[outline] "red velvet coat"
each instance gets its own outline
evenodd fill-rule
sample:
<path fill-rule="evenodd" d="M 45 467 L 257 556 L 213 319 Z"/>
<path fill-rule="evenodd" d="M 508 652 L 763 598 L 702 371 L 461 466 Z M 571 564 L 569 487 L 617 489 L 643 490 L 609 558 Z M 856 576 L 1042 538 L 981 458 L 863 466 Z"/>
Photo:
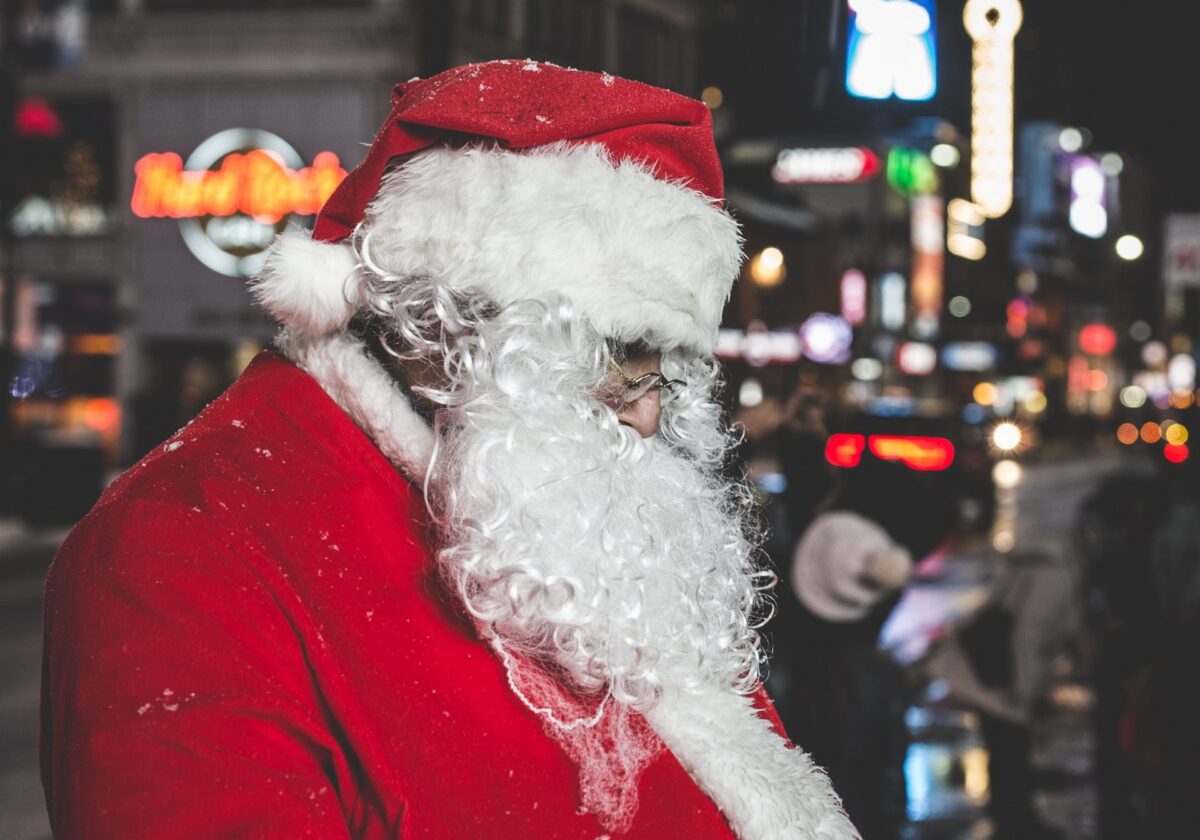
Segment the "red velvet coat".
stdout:
<path fill-rule="evenodd" d="M 59 838 L 394 838 L 597 838 L 606 834 L 593 816 L 579 811 L 577 769 L 506 685 L 504 670 L 432 577 L 422 497 L 308 375 L 276 356 L 263 353 L 231 389 L 192 423 L 117 480 L 59 551 L 47 582 L 42 764 L 52 825 Z M 668 750 L 644 772 L 631 838 L 731 838 L 726 820 Z"/>

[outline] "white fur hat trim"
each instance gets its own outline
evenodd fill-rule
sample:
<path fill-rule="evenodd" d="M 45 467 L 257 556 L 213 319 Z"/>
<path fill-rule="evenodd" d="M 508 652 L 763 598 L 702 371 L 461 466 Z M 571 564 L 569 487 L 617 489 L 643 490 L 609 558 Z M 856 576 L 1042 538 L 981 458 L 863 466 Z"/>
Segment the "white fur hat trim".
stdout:
<path fill-rule="evenodd" d="M 436 147 L 416 155 L 388 173 L 367 211 L 362 230 L 369 233 L 370 261 L 396 276 L 430 276 L 461 292 L 480 292 L 500 305 L 560 293 L 603 334 L 617 341 L 642 341 L 665 351 L 681 346 L 703 354 L 713 351 L 722 311 L 742 262 L 741 239 L 736 222 L 715 201 L 686 185 L 658 179 L 649 168 L 629 160 L 613 163 L 603 145 L 558 143 L 518 153 L 493 147 Z M 338 302 L 355 300 L 344 288 L 346 261 L 318 266 L 320 244 L 289 235 L 274 248 L 256 289 L 265 306 L 287 324 L 308 331 L 349 319 Z M 311 289 L 315 272 L 329 270 L 332 291 Z M 294 272 L 302 278 L 293 292 L 286 281 Z"/>
<path fill-rule="evenodd" d="M 312 240 L 307 231 L 293 228 L 278 236 L 270 247 L 262 271 L 250 284 L 252 292 L 261 305 L 275 318 L 283 324 L 306 335 L 317 336 L 337 331 L 345 327 L 359 306 L 359 264 L 357 254 L 348 243 L 329 243 Z"/>

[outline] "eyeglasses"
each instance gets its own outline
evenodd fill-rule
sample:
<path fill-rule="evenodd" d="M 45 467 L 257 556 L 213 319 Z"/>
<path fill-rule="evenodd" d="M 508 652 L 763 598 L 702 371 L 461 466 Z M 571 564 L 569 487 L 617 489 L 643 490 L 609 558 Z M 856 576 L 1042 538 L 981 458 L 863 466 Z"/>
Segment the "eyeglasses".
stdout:
<path fill-rule="evenodd" d="M 619 388 L 615 384 L 604 393 L 603 400 L 610 408 L 619 411 L 635 403 L 651 391 L 664 391 L 672 392 L 675 388 L 685 386 L 686 382 L 682 380 L 667 379 L 663 373 L 655 371 L 630 379 L 616 361 L 609 357 L 609 365 L 620 381 Z"/>

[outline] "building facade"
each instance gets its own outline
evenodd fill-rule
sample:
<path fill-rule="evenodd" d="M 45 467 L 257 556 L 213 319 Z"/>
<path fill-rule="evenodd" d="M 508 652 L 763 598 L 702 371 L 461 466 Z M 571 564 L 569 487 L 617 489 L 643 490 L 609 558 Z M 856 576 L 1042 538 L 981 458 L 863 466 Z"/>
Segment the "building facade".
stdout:
<path fill-rule="evenodd" d="M 45 1 L 6 18 L 5 45 L 15 71 L 17 164 L 4 164 L 13 173 L 30 168 L 6 204 L 5 263 L 16 282 L 8 317 L 16 364 L 8 408 L 17 442 L 28 449 L 66 440 L 102 452 L 110 474 L 174 431 L 223 388 L 273 335 L 273 326 L 247 295 L 245 279 L 273 234 L 289 225 L 311 225 L 315 196 L 327 196 L 334 174 L 355 166 L 389 108 L 388 92 L 395 82 L 469 61 L 528 56 L 586 69 L 603 69 L 698 96 L 695 47 L 702 11 L 700 0 L 95 0 Z M 254 178 L 257 205 L 219 210 L 222 184 L 235 177 Z"/>

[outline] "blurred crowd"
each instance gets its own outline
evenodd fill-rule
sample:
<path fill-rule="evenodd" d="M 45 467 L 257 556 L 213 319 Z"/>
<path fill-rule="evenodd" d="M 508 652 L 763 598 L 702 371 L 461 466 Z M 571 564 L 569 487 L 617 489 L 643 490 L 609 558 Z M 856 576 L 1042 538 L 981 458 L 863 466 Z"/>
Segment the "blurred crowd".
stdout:
<path fill-rule="evenodd" d="M 1200 794 L 1200 676 L 1193 664 L 1200 628 L 1200 485 L 1193 472 L 1121 469 L 1103 478 L 1072 517 L 1075 530 L 1062 557 L 1039 551 L 996 552 L 963 502 L 965 476 L 914 471 L 899 463 L 865 459 L 855 469 L 834 469 L 826 462 L 827 404 L 819 391 L 801 382 L 784 405 L 770 400 L 740 412 L 746 462 L 765 496 L 772 535 L 767 547 L 779 578 L 777 613 L 766 628 L 773 662 L 767 684 L 791 737 L 828 769 L 852 819 L 867 838 L 911 837 L 915 822 L 941 816 L 963 828 L 956 836 L 1033 839 L 1075 836 L 1051 825 L 1035 806 L 1034 723 L 1053 704 L 1056 674 L 1073 674 L 1077 689 L 1066 700 L 1086 716 L 1093 746 L 1088 769 L 1099 803 L 1095 828 L 1102 838 L 1181 836 L 1179 827 L 1196 824 Z M 988 570 L 984 594 L 969 613 L 936 629 L 912 657 L 883 645 L 880 632 L 914 582 L 927 581 L 982 553 Z"/>

